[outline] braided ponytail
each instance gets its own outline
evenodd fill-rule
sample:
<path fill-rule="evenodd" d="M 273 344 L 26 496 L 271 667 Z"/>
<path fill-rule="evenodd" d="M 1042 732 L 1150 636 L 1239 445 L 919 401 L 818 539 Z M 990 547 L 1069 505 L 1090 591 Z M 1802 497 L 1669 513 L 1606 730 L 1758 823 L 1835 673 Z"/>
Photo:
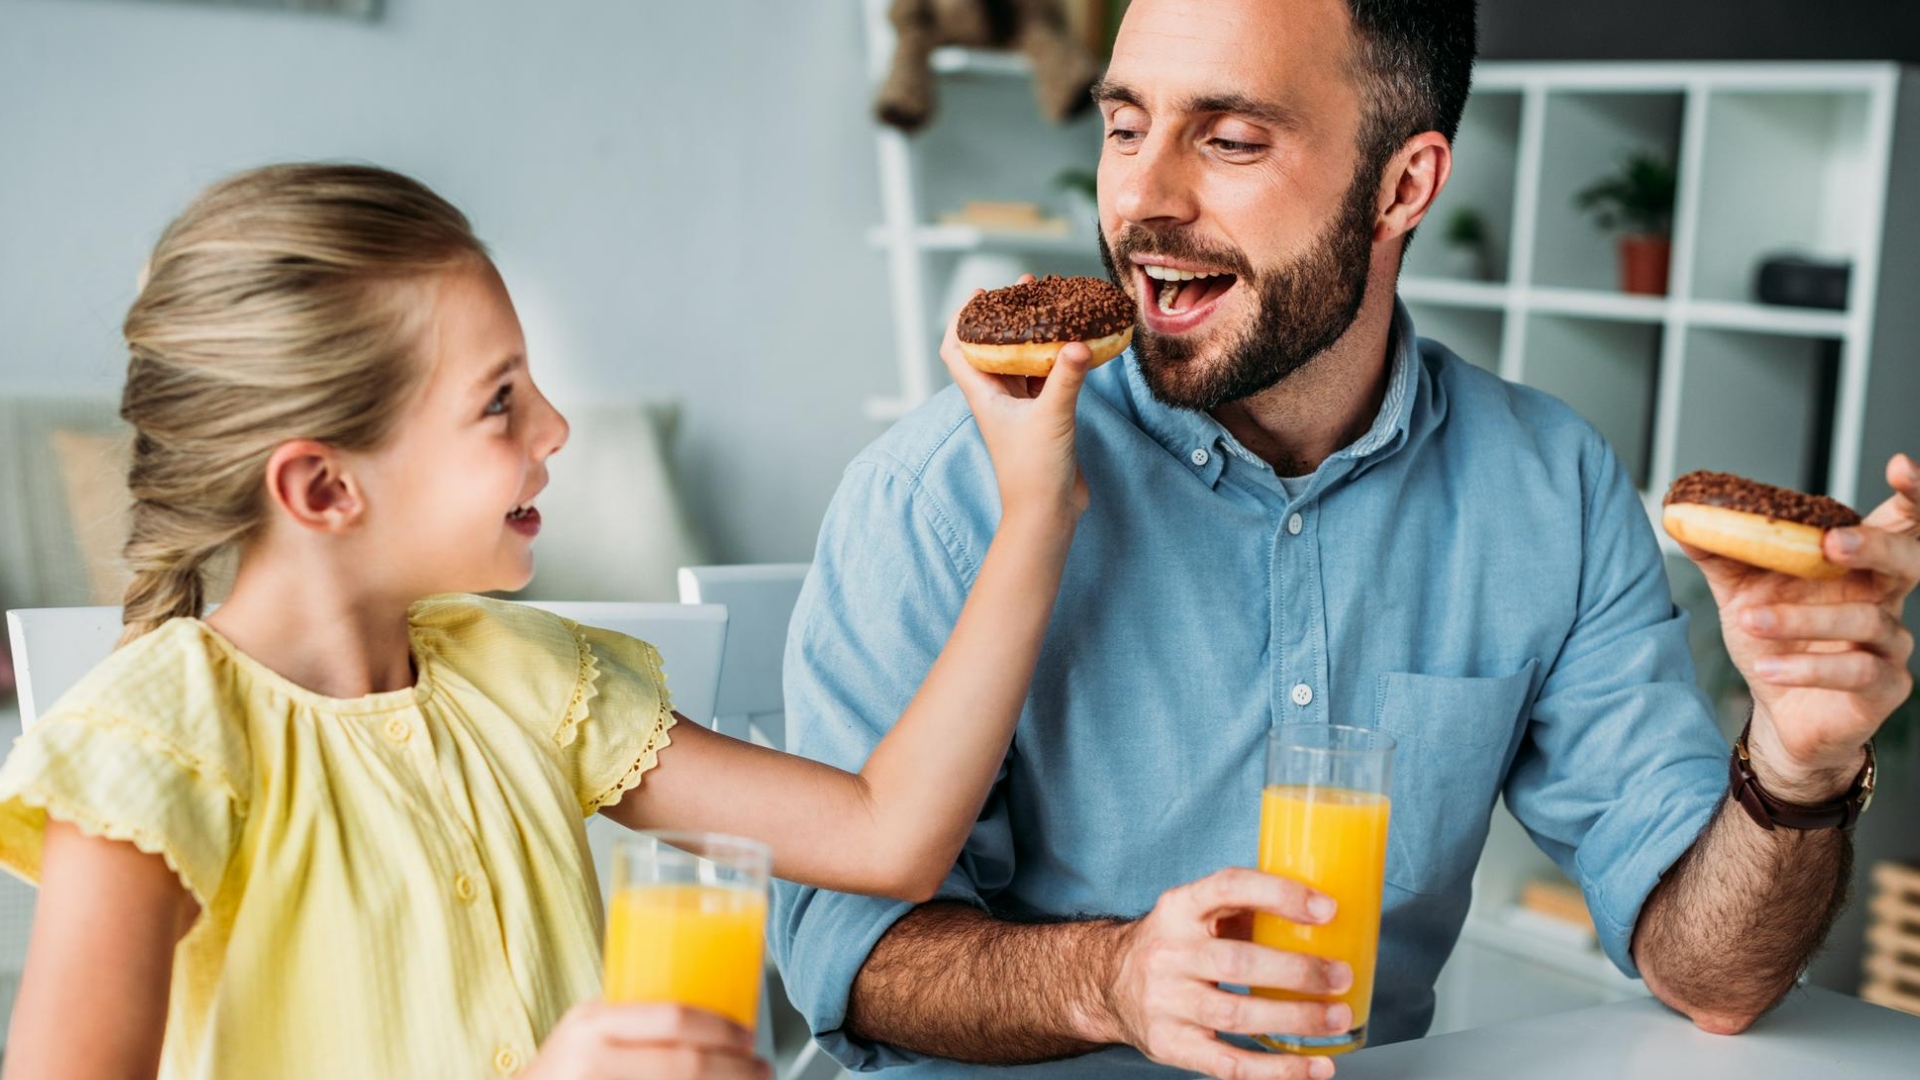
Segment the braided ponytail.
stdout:
<path fill-rule="evenodd" d="M 237 175 L 208 189 L 166 230 L 154 251 L 123 329 L 131 354 L 120 414 L 136 432 L 128 479 L 134 512 L 123 559 L 133 574 L 124 599 L 122 645 L 177 617 L 197 617 L 205 611 L 208 563 L 251 537 L 266 519 L 265 467 L 276 446 L 295 438 L 313 439 L 346 450 L 371 449 L 385 440 L 424 367 L 411 356 L 418 333 L 414 288 L 428 275 L 487 257 L 462 214 L 417 181 L 376 167 L 297 164 L 266 167 Z"/>

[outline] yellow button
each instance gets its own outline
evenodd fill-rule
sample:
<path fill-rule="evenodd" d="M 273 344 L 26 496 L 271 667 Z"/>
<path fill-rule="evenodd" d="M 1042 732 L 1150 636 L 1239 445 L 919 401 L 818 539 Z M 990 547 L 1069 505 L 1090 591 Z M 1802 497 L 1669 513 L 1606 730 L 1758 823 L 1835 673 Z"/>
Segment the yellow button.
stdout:
<path fill-rule="evenodd" d="M 464 902 L 472 902 L 478 895 L 478 889 L 476 883 L 469 875 L 462 873 L 455 878 L 455 891 L 458 898 Z"/>
<path fill-rule="evenodd" d="M 411 732 L 409 725 L 402 719 L 396 716 L 388 719 L 384 728 L 386 736 L 395 743 L 403 743 L 409 739 Z"/>
<path fill-rule="evenodd" d="M 494 1064 L 497 1071 L 504 1076 L 509 1076 L 518 1071 L 521 1063 L 518 1053 L 510 1046 L 502 1046 L 497 1051 L 494 1057 Z"/>

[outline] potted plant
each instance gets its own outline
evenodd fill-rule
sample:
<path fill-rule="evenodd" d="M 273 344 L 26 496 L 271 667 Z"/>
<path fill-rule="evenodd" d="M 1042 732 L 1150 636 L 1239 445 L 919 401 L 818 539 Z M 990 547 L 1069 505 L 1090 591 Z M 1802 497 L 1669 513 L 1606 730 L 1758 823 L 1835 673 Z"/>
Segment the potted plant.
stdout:
<path fill-rule="evenodd" d="M 1445 246 L 1444 274 L 1449 277 L 1467 280 L 1485 280 L 1491 277 L 1488 228 L 1485 217 L 1474 207 L 1460 207 L 1447 219 L 1443 235 Z"/>
<path fill-rule="evenodd" d="M 1670 234 L 1677 178 L 1674 164 L 1657 155 L 1643 152 L 1629 155 L 1618 172 L 1581 191 L 1575 198 L 1580 209 L 1594 213 L 1600 229 L 1618 234 L 1621 286 L 1624 292 L 1649 295 L 1665 295 L 1668 290 L 1668 271 L 1671 251 Z"/>

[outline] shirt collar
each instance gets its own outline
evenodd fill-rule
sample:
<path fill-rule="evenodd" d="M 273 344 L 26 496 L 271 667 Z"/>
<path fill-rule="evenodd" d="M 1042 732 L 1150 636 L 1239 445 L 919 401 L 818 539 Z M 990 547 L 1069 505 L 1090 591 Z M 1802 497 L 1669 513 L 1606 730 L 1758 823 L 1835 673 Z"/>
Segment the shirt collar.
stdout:
<path fill-rule="evenodd" d="M 1141 372 L 1136 354 L 1130 348 L 1123 360 L 1129 389 L 1140 426 L 1171 454 L 1185 462 L 1205 484 L 1216 485 L 1228 454 L 1271 473 L 1270 466 L 1249 451 L 1209 413 L 1165 404 L 1153 396 Z M 1363 460 L 1396 450 L 1407 441 L 1420 384 L 1418 346 L 1410 313 L 1396 297 L 1391 338 L 1392 359 L 1387 388 L 1378 412 L 1366 433 L 1323 463 L 1318 473 L 1328 474 L 1337 461 L 1341 472 Z"/>

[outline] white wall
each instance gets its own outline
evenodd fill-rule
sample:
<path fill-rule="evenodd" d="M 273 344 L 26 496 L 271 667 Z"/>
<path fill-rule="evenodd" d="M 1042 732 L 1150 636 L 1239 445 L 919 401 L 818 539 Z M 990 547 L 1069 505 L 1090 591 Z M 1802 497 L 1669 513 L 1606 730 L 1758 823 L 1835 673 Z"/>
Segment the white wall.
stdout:
<path fill-rule="evenodd" d="M 677 456 L 694 514 L 723 560 L 805 559 L 842 465 L 880 429 L 860 417 L 859 400 L 891 383 L 884 263 L 860 241 L 878 208 L 859 8 L 855 0 L 388 0 L 374 22 L 141 0 L 0 0 L 0 392 L 117 392 L 124 361 L 116 334 L 141 260 L 165 222 L 203 185 L 233 170 L 274 160 L 351 157 L 416 174 L 462 207 L 495 250 L 528 331 L 536 376 L 560 405 L 596 398 L 675 397 L 687 408 Z"/>

